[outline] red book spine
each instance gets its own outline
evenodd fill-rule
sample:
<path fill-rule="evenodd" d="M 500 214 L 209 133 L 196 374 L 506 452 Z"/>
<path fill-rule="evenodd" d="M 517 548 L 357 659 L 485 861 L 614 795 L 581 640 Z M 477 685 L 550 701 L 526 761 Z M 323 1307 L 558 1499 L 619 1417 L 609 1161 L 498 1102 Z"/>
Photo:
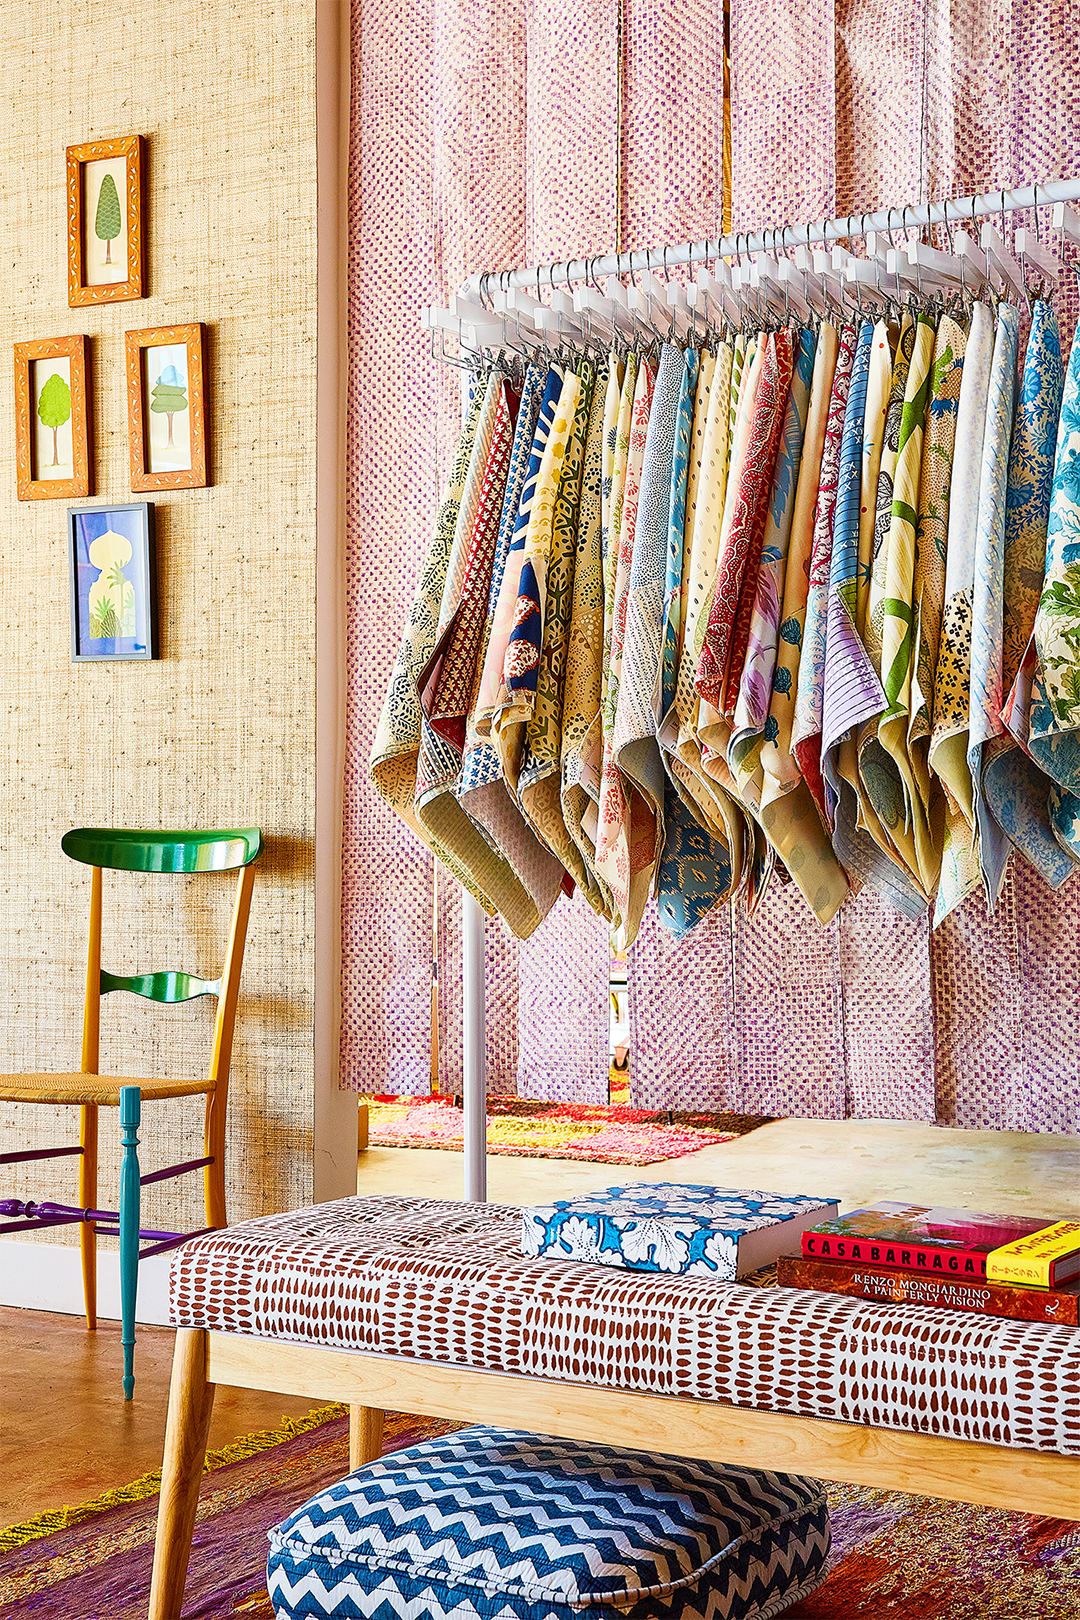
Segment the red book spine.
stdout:
<path fill-rule="evenodd" d="M 777 1278 L 779 1286 L 823 1291 L 887 1304 L 919 1304 L 1005 1318 L 1076 1326 L 1080 1325 L 1080 1289 L 1070 1288 L 1063 1291 L 1032 1289 L 1014 1285 L 979 1283 L 898 1271 L 871 1270 L 850 1262 L 812 1260 L 796 1256 L 785 1256 L 778 1259 Z"/>
<path fill-rule="evenodd" d="M 805 1257 L 816 1260 L 853 1262 L 863 1266 L 872 1265 L 904 1270 L 928 1276 L 949 1277 L 970 1281 L 985 1280 L 987 1255 L 984 1250 L 927 1244 L 847 1233 L 825 1233 L 808 1229 L 802 1236 L 802 1252 Z"/>

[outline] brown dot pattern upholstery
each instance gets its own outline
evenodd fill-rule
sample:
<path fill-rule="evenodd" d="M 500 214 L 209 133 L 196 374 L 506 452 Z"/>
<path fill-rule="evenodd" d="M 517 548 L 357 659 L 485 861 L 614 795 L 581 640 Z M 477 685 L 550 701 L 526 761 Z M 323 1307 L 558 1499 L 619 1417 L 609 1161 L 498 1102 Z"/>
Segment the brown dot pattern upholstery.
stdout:
<path fill-rule="evenodd" d="M 520 1211 L 498 1206 L 381 1196 L 353 1198 L 253 1220 L 195 1239 L 177 1253 L 172 1270 L 172 1322 L 183 1326 L 718 1402 L 1080 1456 L 1080 1329 L 998 1319 L 908 1304 L 897 1306 L 802 1290 L 757 1288 L 696 1277 L 638 1273 L 520 1254 Z"/>

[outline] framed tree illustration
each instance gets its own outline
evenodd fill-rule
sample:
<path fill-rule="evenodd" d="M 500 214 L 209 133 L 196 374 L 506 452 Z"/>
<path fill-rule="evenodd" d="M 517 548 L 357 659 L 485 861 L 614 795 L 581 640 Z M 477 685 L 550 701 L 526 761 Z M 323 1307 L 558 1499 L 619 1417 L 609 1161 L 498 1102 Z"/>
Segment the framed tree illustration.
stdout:
<path fill-rule="evenodd" d="M 204 329 L 200 322 L 179 326 L 148 329 L 125 333 L 126 352 L 131 489 L 136 492 L 176 488 L 200 488 L 209 485 L 205 386 Z"/>
<path fill-rule="evenodd" d="M 22 343 L 14 345 L 16 461 L 17 496 L 20 501 L 43 499 L 84 499 L 92 493 L 88 375 L 89 338 L 80 334 L 56 339 Z"/>
<path fill-rule="evenodd" d="M 144 297 L 143 138 L 137 135 L 67 147 L 68 253 L 69 306 L 74 307 L 103 302 L 134 299 Z"/>

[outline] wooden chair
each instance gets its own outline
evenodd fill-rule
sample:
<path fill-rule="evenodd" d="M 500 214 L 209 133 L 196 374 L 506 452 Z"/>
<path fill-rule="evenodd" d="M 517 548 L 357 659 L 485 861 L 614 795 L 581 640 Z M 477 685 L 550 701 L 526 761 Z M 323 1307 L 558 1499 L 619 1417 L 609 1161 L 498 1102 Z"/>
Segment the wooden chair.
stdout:
<path fill-rule="evenodd" d="M 0 1074 L 0 1099 L 80 1108 L 80 1145 L 0 1155 L 0 1164 L 79 1155 L 79 1208 L 51 1203 L 0 1200 L 0 1214 L 22 1218 L 0 1224 L 0 1234 L 75 1223 L 80 1225 L 86 1327 L 96 1328 L 96 1242 L 99 1229 L 122 1238 L 121 1275 L 124 1298 L 125 1394 L 129 1399 L 133 1388 L 130 1348 L 134 1341 L 134 1266 L 139 1258 L 174 1247 L 194 1234 L 142 1233 L 154 1245 L 138 1253 L 138 1174 L 134 1151 L 140 1102 L 196 1095 L 205 1095 L 204 1158 L 142 1176 L 143 1185 L 203 1169 L 206 1230 L 227 1226 L 224 1162 L 228 1084 L 239 984 L 254 875 L 252 864 L 263 847 L 258 828 L 207 831 L 73 830 L 62 838 L 63 853 L 92 868 L 81 1068 L 79 1073 Z M 219 978 L 211 980 L 172 970 L 118 976 L 101 968 L 103 870 L 184 874 L 237 870 L 237 886 L 225 962 Z M 176 1005 L 206 994 L 219 998 L 213 1043 L 207 1074 L 174 1080 L 112 1078 L 99 1073 L 100 996 L 122 989 L 162 1004 Z M 123 1103 L 128 1216 L 97 1209 L 98 1109 L 119 1106 Z"/>

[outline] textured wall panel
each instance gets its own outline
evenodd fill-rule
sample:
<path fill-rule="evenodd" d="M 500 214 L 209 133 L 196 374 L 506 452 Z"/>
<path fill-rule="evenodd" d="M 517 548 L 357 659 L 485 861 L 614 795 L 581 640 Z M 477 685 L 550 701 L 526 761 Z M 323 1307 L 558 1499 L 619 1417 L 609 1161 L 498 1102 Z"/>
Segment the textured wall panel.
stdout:
<path fill-rule="evenodd" d="M 176 0 L 149 10 L 125 0 L 30 0 L 0 9 L 0 48 L 11 90 L 0 145 L 0 192 L 8 244 L 0 348 L 9 369 L 13 341 L 89 333 L 96 501 L 130 502 L 124 330 L 196 320 L 207 323 L 212 489 L 156 493 L 161 661 L 73 666 L 70 659 L 64 501 L 15 501 L 11 383 L 0 389 L 0 441 L 8 448 L 0 509 L 9 633 L 5 641 L 0 739 L 0 989 L 6 1009 L 2 1065 L 8 1069 L 78 1068 L 88 870 L 63 859 L 58 840 L 74 824 L 168 827 L 260 824 L 269 842 L 257 873 L 234 1056 L 228 1149 L 230 1213 L 236 1219 L 303 1203 L 311 1194 L 314 760 L 315 370 L 315 53 L 313 0 Z M 67 308 L 65 145 L 132 133 L 148 135 L 149 297 L 76 310 Z M 120 971 L 165 967 L 216 972 L 223 954 L 233 881 L 118 877 L 106 877 L 105 964 Z M 116 995 L 104 1004 L 101 1067 L 119 1075 L 204 1073 L 214 1013 L 208 1002 L 174 1012 Z M 145 1105 L 143 1169 L 201 1153 L 201 1102 Z M 50 1109 L 0 1105 L 4 1148 L 72 1139 Z M 201 1187 L 197 1178 L 146 1195 L 149 1222 L 201 1224 Z M 4 1174 L 7 1187 L 35 1185 L 74 1199 L 77 1174 L 72 1161 L 58 1171 Z M 116 1113 L 102 1111 L 102 1201 L 115 1207 Z"/>

